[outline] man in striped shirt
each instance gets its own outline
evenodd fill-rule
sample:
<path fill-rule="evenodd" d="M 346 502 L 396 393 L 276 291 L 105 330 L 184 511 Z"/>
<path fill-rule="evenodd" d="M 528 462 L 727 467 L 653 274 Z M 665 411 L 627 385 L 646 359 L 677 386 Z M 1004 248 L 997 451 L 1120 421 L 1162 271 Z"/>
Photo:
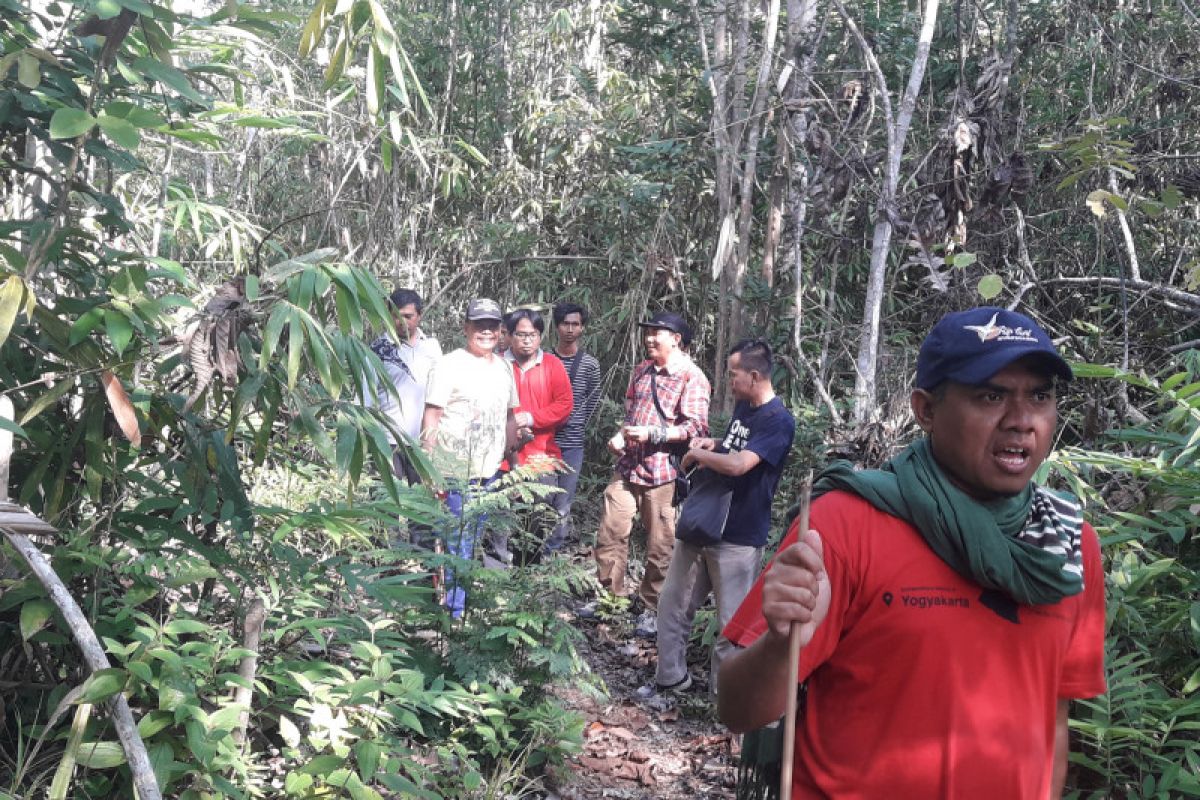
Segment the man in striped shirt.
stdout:
<path fill-rule="evenodd" d="M 707 377 L 682 349 L 685 337 L 690 340 L 691 330 L 680 314 L 660 311 L 641 324 L 648 358 L 635 367 L 625 395 L 625 426 L 608 441 L 609 450 L 618 457 L 614 476 L 604 493 L 603 509 L 595 552 L 599 582 L 606 591 L 624 597 L 630 533 L 635 515 L 640 514 L 647 537 L 645 572 L 637 594 L 643 608 L 635 627 L 636 634 L 653 639 L 657 633 L 657 605 L 673 550 L 676 513 L 673 506 L 674 480 L 679 473 L 679 459 L 692 438 L 708 436 L 708 418 L 711 389 Z M 578 610 L 581 617 L 595 616 L 596 606 L 593 602 Z"/>
<path fill-rule="evenodd" d="M 547 555 L 562 547 L 571 526 L 570 512 L 575 495 L 583 461 L 586 429 L 596 408 L 600 394 L 600 368 L 597 359 L 581 349 L 580 344 L 589 316 L 585 308 L 575 303 L 558 303 L 553 310 L 553 319 L 557 333 L 557 343 L 553 352 L 562 361 L 571 382 L 574 406 L 566 423 L 556 432 L 555 441 L 561 451 L 561 457 L 570 469 L 556 474 L 556 484 L 562 491 L 551 496 L 550 500 L 559 517 L 558 523 L 543 546 Z"/>

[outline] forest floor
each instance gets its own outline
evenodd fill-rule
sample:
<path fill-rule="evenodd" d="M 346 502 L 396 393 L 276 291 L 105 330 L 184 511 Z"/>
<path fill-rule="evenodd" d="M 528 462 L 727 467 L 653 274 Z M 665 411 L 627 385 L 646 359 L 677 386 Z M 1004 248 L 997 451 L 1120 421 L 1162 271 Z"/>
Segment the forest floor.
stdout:
<path fill-rule="evenodd" d="M 689 665 L 694 683 L 688 691 L 642 699 L 635 694 L 640 686 L 653 683 L 656 654 L 655 640 L 636 637 L 633 631 L 633 616 L 624 614 L 614 619 L 575 622 L 585 636 L 579 651 L 607 691 L 607 697 L 598 699 L 582 688 L 562 687 L 555 692 L 565 706 L 585 719 L 583 750 L 569 762 L 569 776 L 550 797 L 565 800 L 590 800 L 609 797 L 619 800 L 700 800 L 734 797 L 739 740 L 717 721 L 714 703 L 709 694 L 709 651 L 693 638 L 689 653 Z M 695 628 L 701 630 L 710 616 L 701 609 Z M 574 615 L 568 608 L 559 613 Z"/>

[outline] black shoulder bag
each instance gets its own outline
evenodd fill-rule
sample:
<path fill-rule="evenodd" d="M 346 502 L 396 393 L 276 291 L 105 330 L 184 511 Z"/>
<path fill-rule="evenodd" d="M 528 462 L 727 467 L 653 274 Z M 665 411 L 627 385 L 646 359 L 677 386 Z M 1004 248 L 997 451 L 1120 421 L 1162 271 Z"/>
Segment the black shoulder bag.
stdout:
<path fill-rule="evenodd" d="M 693 545 L 702 547 L 716 544 L 722 541 L 730 510 L 733 490 L 730 480 L 725 476 L 709 468 L 700 467 L 689 473 L 690 489 L 687 497 L 681 508 L 675 531 L 676 538 Z"/>

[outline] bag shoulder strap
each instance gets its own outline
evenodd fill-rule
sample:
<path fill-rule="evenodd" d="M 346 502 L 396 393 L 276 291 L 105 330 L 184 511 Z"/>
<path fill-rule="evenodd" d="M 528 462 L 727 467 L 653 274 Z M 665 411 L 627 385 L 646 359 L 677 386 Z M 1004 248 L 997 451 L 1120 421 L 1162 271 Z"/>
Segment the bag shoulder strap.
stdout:
<path fill-rule="evenodd" d="M 652 398 L 657 412 L 665 425 L 669 425 L 672 423 L 665 413 L 658 395 L 656 377 L 657 371 L 652 363 L 647 369 L 651 379 L 651 386 Z"/>
<path fill-rule="evenodd" d="M 584 350 L 578 350 L 571 364 L 568 374 L 570 383 L 573 389 L 576 376 L 581 362 L 586 354 Z"/>

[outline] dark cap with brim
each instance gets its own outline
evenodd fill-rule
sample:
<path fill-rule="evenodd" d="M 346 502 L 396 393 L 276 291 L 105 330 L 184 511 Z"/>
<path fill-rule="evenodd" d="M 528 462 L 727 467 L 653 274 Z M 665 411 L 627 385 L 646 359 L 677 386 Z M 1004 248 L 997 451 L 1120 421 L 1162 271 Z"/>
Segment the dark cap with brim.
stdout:
<path fill-rule="evenodd" d="M 493 300 L 486 298 L 477 298 L 470 301 L 467 308 L 466 319 L 470 321 L 487 320 L 502 321 L 503 315 L 499 304 Z"/>
<path fill-rule="evenodd" d="M 686 340 L 691 341 L 692 332 L 690 327 L 681 315 L 673 312 L 661 311 L 656 313 L 648 320 L 637 323 L 640 327 L 657 328 L 665 329 L 679 334 Z"/>
<path fill-rule="evenodd" d="M 980 307 L 945 315 L 934 327 L 922 343 L 917 362 L 916 388 L 930 390 L 947 380 L 968 385 L 980 385 L 1018 359 L 1036 355 L 1041 359 L 1050 373 L 1066 381 L 1073 379 L 1071 368 L 1059 354 L 1046 332 L 1030 318 L 1022 314 L 997 307 Z"/>

